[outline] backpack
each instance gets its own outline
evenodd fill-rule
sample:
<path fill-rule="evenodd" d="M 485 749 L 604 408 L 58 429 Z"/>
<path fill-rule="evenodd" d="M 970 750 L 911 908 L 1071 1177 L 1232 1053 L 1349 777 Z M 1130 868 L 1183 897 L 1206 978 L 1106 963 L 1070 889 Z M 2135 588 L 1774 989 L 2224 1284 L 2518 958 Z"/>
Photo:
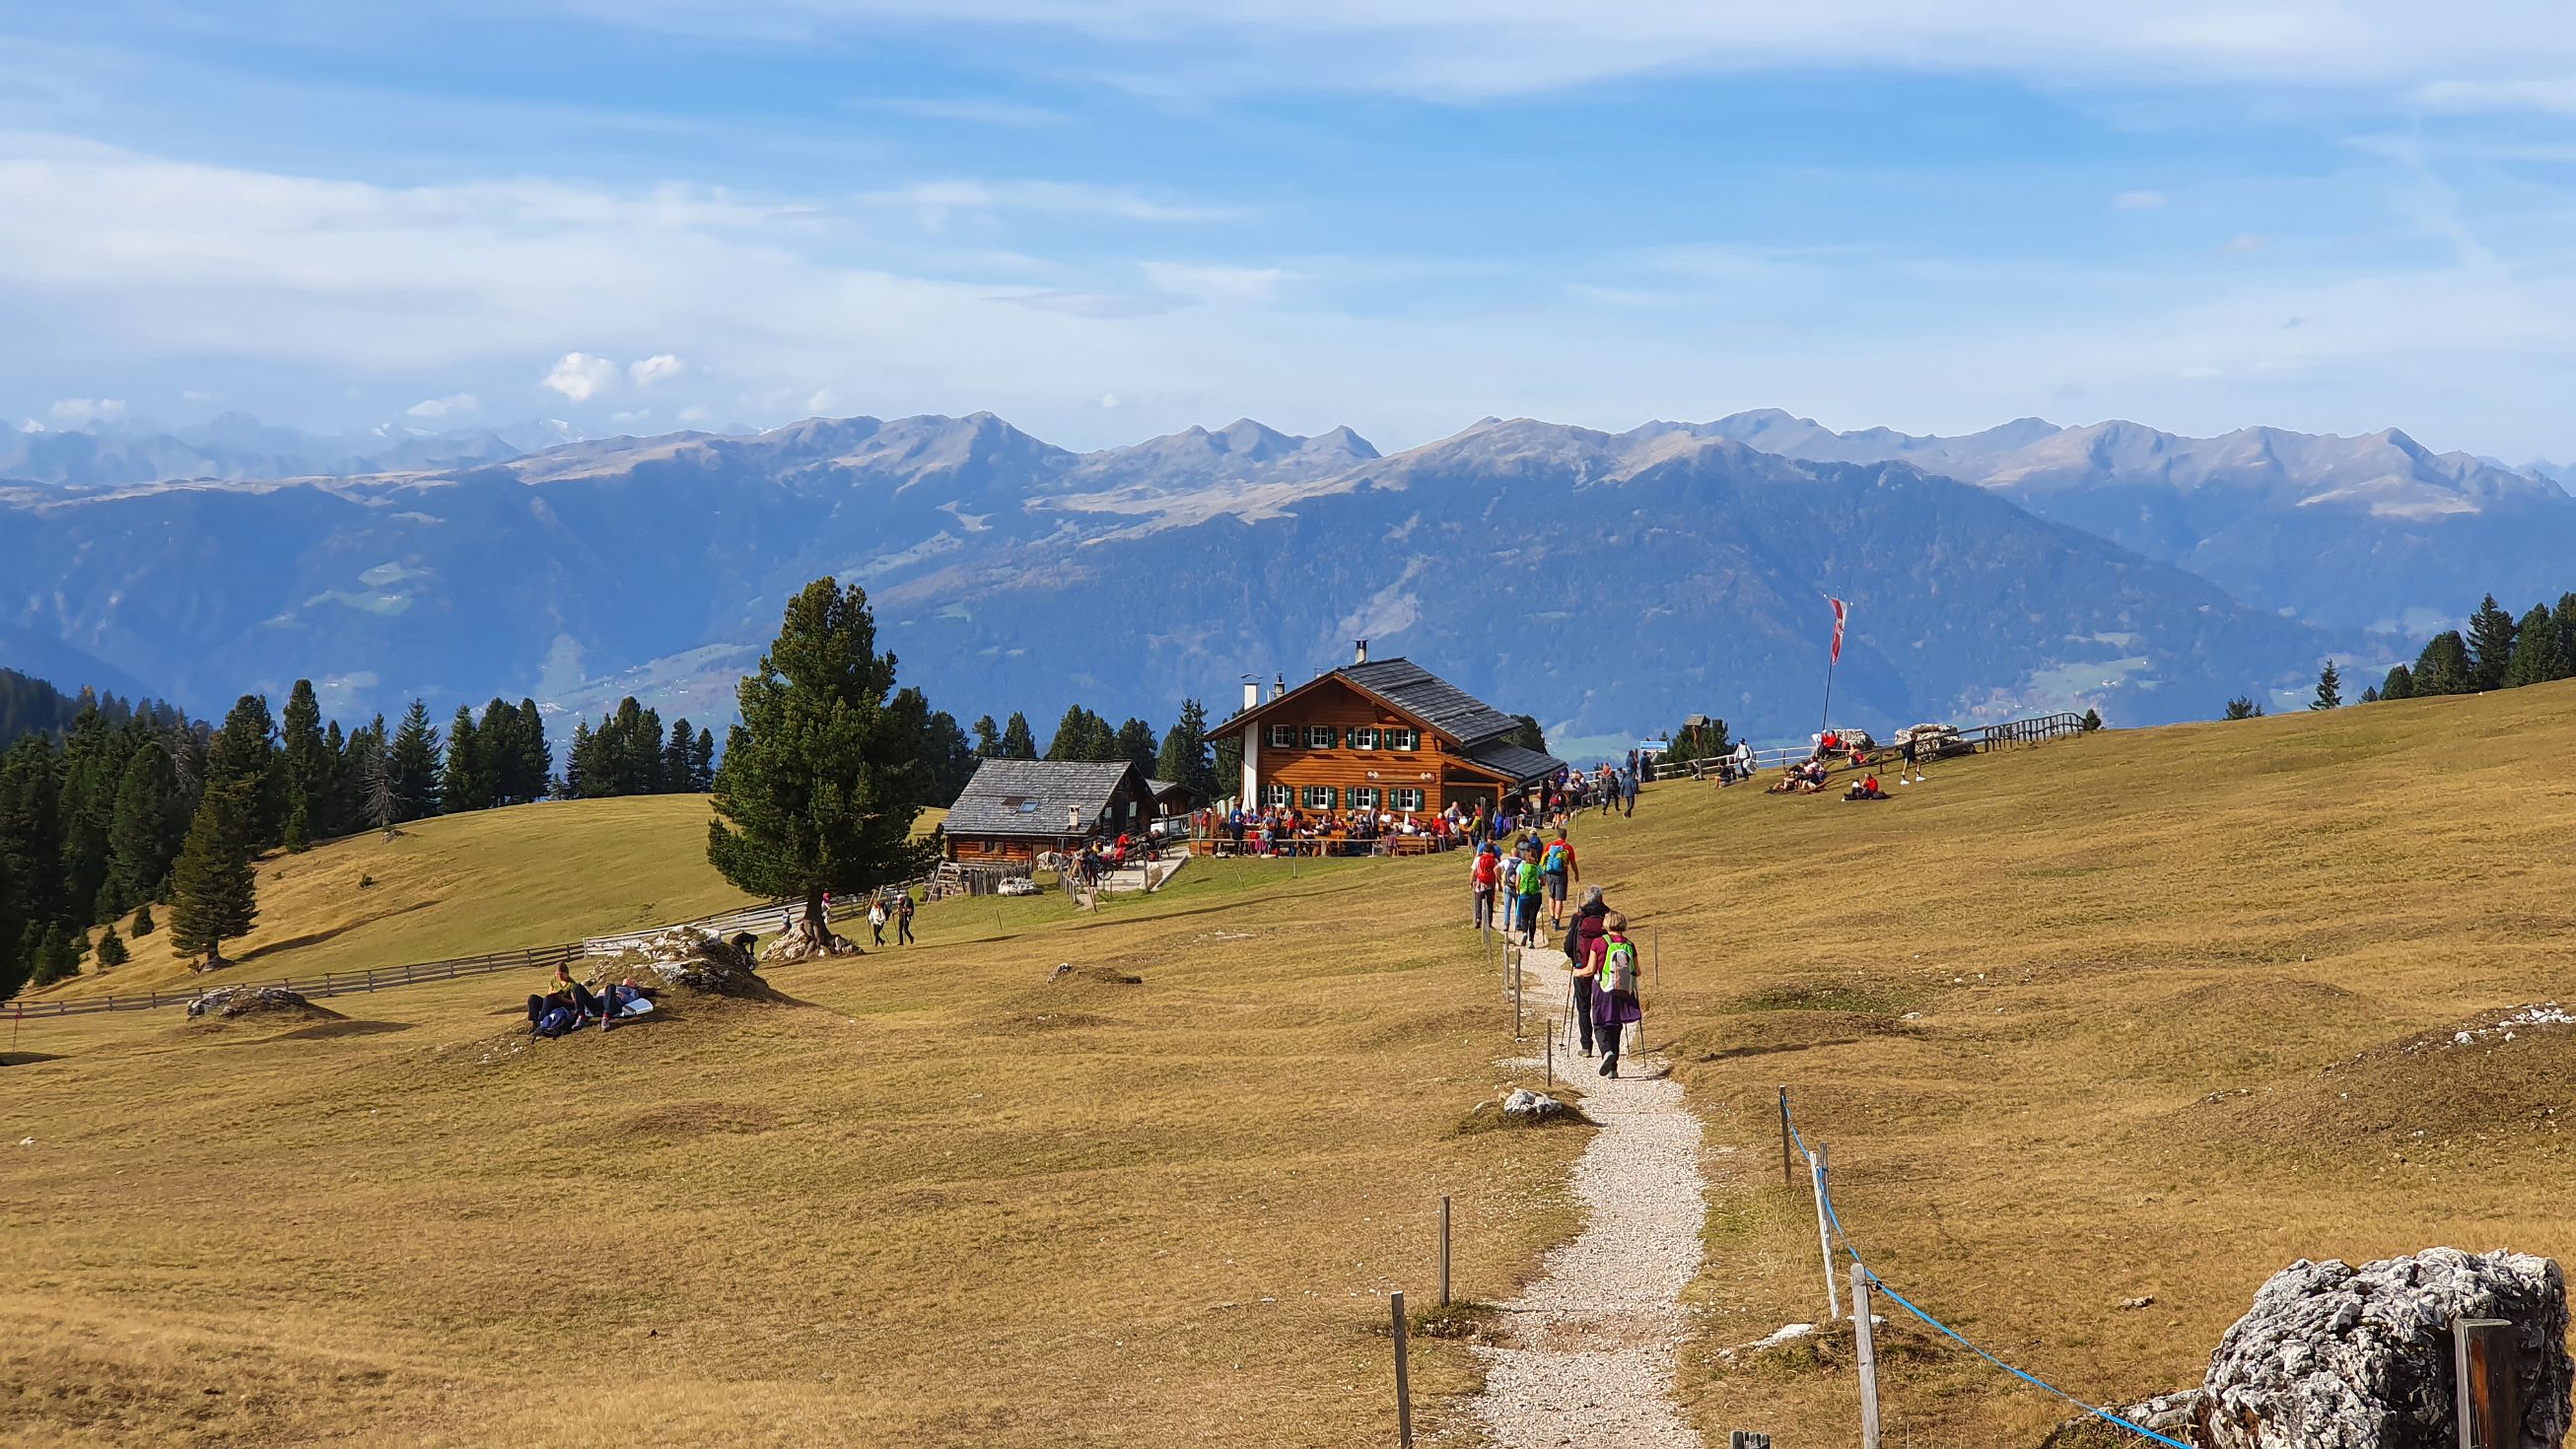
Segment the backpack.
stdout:
<path fill-rule="evenodd" d="M 537 1022 L 535 1030 L 536 1035 L 549 1038 L 561 1036 L 572 1030 L 576 1024 L 575 1013 L 569 1008 L 560 1006 L 549 1009 Z"/>
<path fill-rule="evenodd" d="M 1635 995 L 1638 983 L 1637 960 L 1633 942 L 1623 939 L 1609 941 L 1601 976 L 1610 990 Z"/>
<path fill-rule="evenodd" d="M 1476 859 L 1473 872 L 1473 878 L 1476 884 L 1489 887 L 1495 883 L 1497 873 L 1496 866 L 1498 857 L 1480 852 Z"/>
<path fill-rule="evenodd" d="M 1542 866 L 1543 872 L 1550 874 L 1559 874 L 1567 872 L 1566 848 L 1562 842 L 1548 845 Z"/>
<path fill-rule="evenodd" d="M 1537 863 L 1525 859 L 1521 863 L 1518 873 L 1518 885 L 1520 893 L 1526 895 L 1537 895 L 1541 888 L 1540 872 Z"/>

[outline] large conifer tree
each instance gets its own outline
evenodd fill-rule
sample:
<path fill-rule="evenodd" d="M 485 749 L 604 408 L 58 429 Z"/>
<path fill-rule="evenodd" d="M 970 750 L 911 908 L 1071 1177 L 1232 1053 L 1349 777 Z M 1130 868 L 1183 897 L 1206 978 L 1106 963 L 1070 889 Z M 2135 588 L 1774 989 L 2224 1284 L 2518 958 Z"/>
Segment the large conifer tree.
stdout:
<path fill-rule="evenodd" d="M 1015 711 L 1010 716 L 1000 738 L 1000 758 L 1016 760 L 1035 760 L 1039 757 L 1031 726 L 1023 713 Z"/>
<path fill-rule="evenodd" d="M 1190 790 L 1196 803 L 1207 804 L 1218 795 L 1206 738 L 1206 712 L 1203 703 L 1194 699 L 1185 699 L 1174 725 L 1164 733 L 1158 751 L 1154 771 L 1155 777 L 1183 784 Z"/>
<path fill-rule="evenodd" d="M 437 731 L 429 726 L 424 702 L 415 698 L 385 751 L 394 808 L 391 824 L 420 819 L 438 813 L 442 749 Z"/>
<path fill-rule="evenodd" d="M 2491 593 L 2484 596 L 2478 609 L 2471 617 L 2467 640 L 2470 670 L 2466 689 L 2457 692 L 2489 691 L 2503 687 L 2516 633 L 2516 622 Z"/>
<path fill-rule="evenodd" d="M 2413 693 L 2419 697 L 2473 692 L 2477 686 L 2474 665 L 2466 643 L 2459 631 L 2445 631 L 2429 641 L 2419 656 L 2412 672 Z"/>
<path fill-rule="evenodd" d="M 174 895 L 170 931 L 173 947 L 184 956 L 203 956 L 202 970 L 222 965 L 221 943 L 246 934 L 257 917 L 256 884 L 252 845 L 247 832 L 248 804 L 238 786 L 209 789 L 201 802 L 173 872 Z"/>
<path fill-rule="evenodd" d="M 121 776 L 110 830 L 111 879 L 121 899 L 138 903 L 155 898 L 165 885 L 171 867 L 188 831 L 190 815 L 166 746 L 158 740 L 148 740 L 137 748 Z"/>
<path fill-rule="evenodd" d="M 2333 661 L 2329 659 L 2323 664 L 2317 684 L 2315 696 L 2309 706 L 2312 711 L 2332 710 L 2342 706 L 2340 673 Z"/>
<path fill-rule="evenodd" d="M 331 799 L 336 762 L 323 734 L 321 714 L 311 680 L 296 680 L 283 714 L 283 745 L 284 805 L 281 838 L 286 849 L 294 853 L 306 850 L 317 836 L 330 833 Z"/>
<path fill-rule="evenodd" d="M 2395 700 L 2411 698 L 2415 692 L 2411 670 L 2403 663 L 2389 669 L 2380 688 L 2380 697 L 2385 700 Z"/>
<path fill-rule="evenodd" d="M 731 728 L 715 779 L 708 857 L 728 881 L 749 892 L 804 900 L 806 928 L 820 936 L 824 892 L 858 895 L 906 878 L 927 863 L 927 851 L 911 838 L 912 823 L 927 798 L 918 755 L 929 710 L 917 690 L 895 691 L 896 659 L 875 652 L 875 628 L 863 590 L 824 578 L 810 584 L 788 605 L 780 634 L 737 690 L 741 722 Z"/>
<path fill-rule="evenodd" d="M 2519 623 L 2512 655 L 2503 680 L 2506 687 L 2520 687 L 2565 677 L 2566 671 L 2560 652 L 2560 634 L 2557 623 L 2545 605 L 2535 605 Z"/>
<path fill-rule="evenodd" d="M 478 794 L 478 764 L 483 747 L 470 706 L 459 705 L 449 727 L 440 777 L 439 808 L 441 813 L 457 813 L 484 808 L 492 802 Z"/>
<path fill-rule="evenodd" d="M 264 695 L 241 695 L 208 745 L 207 788 L 237 789 L 245 815 L 242 824 L 254 846 L 274 844 L 281 838 L 283 819 L 283 793 L 277 755 L 277 729 Z"/>

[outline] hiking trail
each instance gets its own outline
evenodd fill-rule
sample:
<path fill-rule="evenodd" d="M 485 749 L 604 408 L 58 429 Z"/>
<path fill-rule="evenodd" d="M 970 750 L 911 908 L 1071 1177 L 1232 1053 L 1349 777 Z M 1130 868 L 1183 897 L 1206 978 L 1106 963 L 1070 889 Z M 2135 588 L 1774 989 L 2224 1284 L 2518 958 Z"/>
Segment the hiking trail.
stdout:
<path fill-rule="evenodd" d="M 1561 1446 L 1615 1443 L 1626 1449 L 1699 1449 L 1703 1441 L 1682 1416 L 1674 1389 L 1686 1318 L 1677 1300 L 1701 1263 L 1705 1181 L 1701 1166 L 1702 1127 L 1661 1060 L 1623 1057 L 1619 1079 L 1598 1077 L 1596 1064 L 1559 1043 L 1558 1078 L 1581 1094 L 1583 1110 L 1600 1125 L 1570 1177 L 1584 1219 L 1579 1235 L 1545 1254 L 1544 1276 L 1523 1295 L 1502 1305 L 1508 1315 L 1505 1345 L 1475 1350 L 1486 1371 L 1485 1389 L 1469 1403 L 1470 1415 L 1502 1449 L 1557 1449 Z M 1562 951 L 1525 951 L 1525 995 L 1540 1026 L 1564 1010 L 1570 980 Z M 1524 1057 L 1512 1065 L 1536 1067 L 1538 1060 Z"/>

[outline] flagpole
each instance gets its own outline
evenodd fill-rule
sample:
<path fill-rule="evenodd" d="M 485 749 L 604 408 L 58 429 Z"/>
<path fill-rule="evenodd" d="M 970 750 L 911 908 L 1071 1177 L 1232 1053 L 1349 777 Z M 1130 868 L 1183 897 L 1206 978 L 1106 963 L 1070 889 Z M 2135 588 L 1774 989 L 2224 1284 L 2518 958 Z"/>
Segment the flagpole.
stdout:
<path fill-rule="evenodd" d="M 1828 677 L 1824 697 L 1824 716 L 1820 723 L 1820 736 L 1830 729 L 1830 702 L 1835 669 L 1839 660 L 1829 659 Z"/>

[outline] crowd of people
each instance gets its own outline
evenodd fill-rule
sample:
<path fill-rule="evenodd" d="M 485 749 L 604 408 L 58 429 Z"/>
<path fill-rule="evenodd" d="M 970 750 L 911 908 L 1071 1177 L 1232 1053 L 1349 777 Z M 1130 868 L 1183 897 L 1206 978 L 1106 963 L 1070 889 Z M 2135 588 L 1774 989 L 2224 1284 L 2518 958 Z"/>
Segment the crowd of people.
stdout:
<path fill-rule="evenodd" d="M 651 1001 L 657 993 L 639 985 L 632 974 L 596 993 L 572 975 L 567 964 L 558 964 L 548 990 L 528 996 L 526 1010 L 530 1034 L 539 1037 L 559 1037 L 595 1022 L 601 1032 L 608 1032 L 636 1001 Z"/>
<path fill-rule="evenodd" d="M 1784 763 L 1780 778 L 1767 788 L 1766 794 L 1811 794 L 1825 792 L 1830 771 L 1838 764 L 1863 773 L 1865 778 L 1852 784 L 1843 797 L 1849 801 L 1889 799 L 1875 771 L 1882 758 L 1873 740 L 1866 733 L 1828 730 L 1819 736 L 1814 750 L 1804 759 Z M 1924 783 L 1927 779 L 1921 767 L 1922 748 L 1916 736 L 1908 732 L 1896 752 L 1900 767 L 1897 784 Z"/>
<path fill-rule="evenodd" d="M 1309 810 L 1286 804 L 1253 809 L 1202 809 L 1191 816 L 1192 837 L 1207 854 L 1338 856 L 1474 848 L 1559 824 L 1588 809 L 1634 815 L 1641 762 L 1633 751 L 1626 766 L 1606 762 L 1590 772 L 1566 768 L 1492 804 L 1454 800 L 1437 814 L 1381 809 Z"/>

